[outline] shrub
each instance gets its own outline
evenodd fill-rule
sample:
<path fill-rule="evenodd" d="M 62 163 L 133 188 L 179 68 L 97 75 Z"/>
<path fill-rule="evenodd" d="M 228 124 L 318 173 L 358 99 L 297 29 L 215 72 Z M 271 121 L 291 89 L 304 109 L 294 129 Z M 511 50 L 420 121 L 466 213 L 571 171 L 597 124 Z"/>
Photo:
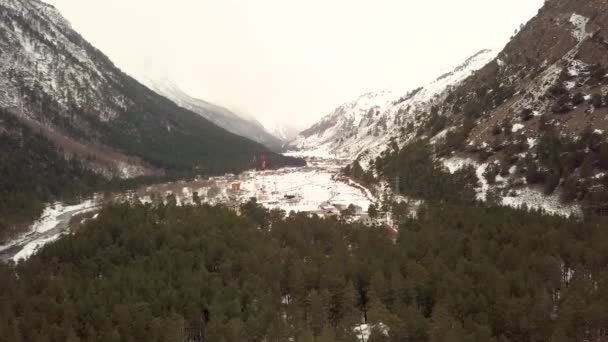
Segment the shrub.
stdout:
<path fill-rule="evenodd" d="M 541 172 L 539 169 L 538 165 L 532 161 L 528 161 L 526 164 L 525 171 L 525 175 L 526 181 L 530 184 L 538 184 L 544 182 L 546 177 L 545 173 Z"/>
<path fill-rule="evenodd" d="M 572 100 L 572 104 L 575 106 L 577 106 L 585 102 L 585 96 L 581 93 L 579 92 L 575 94 Z"/>
<path fill-rule="evenodd" d="M 568 90 L 563 84 L 559 83 L 552 86 L 548 89 L 548 93 L 555 97 L 563 96 L 564 95 L 568 94 Z"/>
<path fill-rule="evenodd" d="M 483 175 L 489 184 L 494 184 L 496 181 L 496 177 L 498 176 L 501 169 L 500 165 L 495 163 L 490 163 L 487 167 Z"/>
<path fill-rule="evenodd" d="M 512 132 L 513 125 L 512 124 L 509 120 L 505 119 L 502 124 L 503 130 L 506 135 L 510 135 Z"/>
<path fill-rule="evenodd" d="M 570 202 L 574 201 L 578 196 L 578 181 L 577 176 L 573 175 L 572 175 L 565 179 L 562 189 L 561 198 L 561 200 L 567 203 Z"/>
<path fill-rule="evenodd" d="M 598 165 L 601 169 L 606 170 L 608 170 L 608 143 L 603 143 L 600 148 L 599 150 L 598 157 Z"/>
<path fill-rule="evenodd" d="M 604 78 L 607 73 L 607 72 L 606 68 L 599 64 L 596 64 L 591 66 L 589 70 L 591 77 L 591 79 L 597 82 L 599 82 Z"/>
<path fill-rule="evenodd" d="M 546 130 L 549 126 L 549 117 L 545 114 L 543 114 L 540 118 L 539 125 L 539 129 L 542 131 Z"/>
<path fill-rule="evenodd" d="M 555 170 L 550 170 L 552 171 L 548 172 L 544 182 L 544 186 L 543 191 L 546 195 L 551 195 L 559 185 L 561 177 L 559 172 Z"/>
<path fill-rule="evenodd" d="M 603 103 L 603 100 L 601 95 L 596 93 L 597 94 L 593 94 L 590 100 L 590 102 L 595 108 L 599 108 L 602 107 Z"/>
<path fill-rule="evenodd" d="M 520 116 L 521 120 L 524 121 L 528 121 L 533 118 L 533 110 L 532 110 L 528 108 L 525 108 L 521 111 Z"/>
<path fill-rule="evenodd" d="M 553 105 L 552 110 L 552 112 L 558 114 L 564 114 L 569 112 L 573 109 L 570 105 L 570 99 L 569 95 L 565 95 L 561 97 L 557 100 L 557 102 Z"/>
<path fill-rule="evenodd" d="M 497 136 L 495 135 L 500 135 L 502 132 L 502 128 L 499 126 L 497 125 L 492 128 L 492 135 Z"/>

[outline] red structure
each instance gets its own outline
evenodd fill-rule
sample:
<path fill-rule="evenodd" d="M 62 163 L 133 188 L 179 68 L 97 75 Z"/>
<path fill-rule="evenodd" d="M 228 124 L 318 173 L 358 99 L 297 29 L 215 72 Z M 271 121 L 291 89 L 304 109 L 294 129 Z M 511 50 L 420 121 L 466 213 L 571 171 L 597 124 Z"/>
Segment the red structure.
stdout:
<path fill-rule="evenodd" d="M 240 191 L 241 185 L 240 183 L 234 183 L 231 185 L 231 189 L 234 191 Z"/>
<path fill-rule="evenodd" d="M 266 161 L 267 163 L 266 157 L 264 154 L 261 158 L 261 167 L 262 171 L 265 171 L 266 169 Z"/>

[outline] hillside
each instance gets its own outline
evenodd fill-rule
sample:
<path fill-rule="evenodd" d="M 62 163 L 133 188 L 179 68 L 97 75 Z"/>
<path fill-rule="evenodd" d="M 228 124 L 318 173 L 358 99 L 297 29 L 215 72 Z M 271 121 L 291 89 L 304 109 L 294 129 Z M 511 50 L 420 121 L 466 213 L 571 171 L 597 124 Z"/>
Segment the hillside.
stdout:
<path fill-rule="evenodd" d="M 442 124 L 433 129 L 418 133 L 431 138 L 439 129 L 449 132 L 447 139 L 442 139 L 437 150 L 439 155 L 451 158 L 472 160 L 478 164 L 483 176 L 499 196 L 513 197 L 524 187 L 532 187 L 547 195 L 558 194 L 563 202 L 582 202 L 592 210 L 601 209 L 608 201 L 608 144 L 606 131 L 608 127 L 608 53 L 608 1 L 549 0 L 539 12 L 508 44 L 498 57 L 451 92 L 432 119 Z M 430 127 L 437 126 L 429 121 Z"/>
<path fill-rule="evenodd" d="M 587 213 L 600 213 L 608 210 L 608 35 L 608 1 L 549 0 L 531 21 L 521 28 L 501 52 L 494 54 L 487 52 L 472 58 L 471 67 L 462 67 L 435 82 L 443 86 L 416 89 L 398 101 L 392 92 L 369 93 L 341 107 L 305 132 L 292 144 L 294 148 L 358 160 L 349 171 L 355 170 L 367 181 L 382 180 L 393 186 L 393 190 L 401 191 L 410 173 L 405 172 L 404 162 L 411 159 L 401 153 L 415 144 L 414 150 L 428 144 L 433 157 L 452 173 L 466 166 L 473 166 L 478 179 L 476 187 L 477 199 L 485 201 L 490 199 L 506 205 L 517 206 L 526 205 L 563 214 L 578 213 L 580 205 Z M 397 178 L 402 183 L 398 188 L 394 185 Z"/>
<path fill-rule="evenodd" d="M 395 89 L 366 93 L 355 100 L 339 107 L 308 129 L 300 133 L 299 137 L 289 144 L 289 148 L 297 150 L 310 155 L 332 156 L 345 159 L 351 159 L 361 158 L 368 160 L 375 158 L 388 146 L 391 140 L 395 139 L 401 143 L 410 140 L 421 122 L 426 118 L 432 107 L 440 103 L 447 96 L 447 92 L 488 62 L 495 56 L 495 52 L 488 50 L 482 50 L 462 63 L 451 71 L 439 77 L 430 84 L 408 91 L 400 91 Z"/>
<path fill-rule="evenodd" d="M 80 36 L 54 7 L 37 0 L 0 0 L 0 137 L 2 165 L 0 192 L 0 233 L 14 230 L 40 213 L 41 202 L 60 198 L 65 199 L 104 188 L 110 180 L 144 177 L 205 175 L 241 171 L 255 166 L 252 160 L 265 154 L 270 168 L 288 165 L 303 165 L 304 161 L 275 154 L 262 145 L 231 133 L 200 116 L 155 93 L 121 71 L 103 54 Z"/>
<path fill-rule="evenodd" d="M 261 144 L 276 152 L 280 152 L 285 139 L 282 135 L 274 135 L 266 130 L 262 125 L 254 119 L 240 116 L 227 109 L 189 95 L 168 79 L 157 81 L 143 80 L 149 87 L 158 93 L 170 99 L 180 106 L 198 114 L 217 125 L 232 133 L 245 137 Z"/>
<path fill-rule="evenodd" d="M 92 145 L 93 150 L 107 150 L 124 156 L 125 163 L 140 169 L 135 175 L 150 174 L 167 171 L 207 173 L 235 171 L 248 167 L 254 155 L 266 154 L 278 164 L 290 163 L 289 159 L 277 156 L 261 145 L 227 132 L 199 115 L 180 107 L 150 90 L 122 72 L 102 53 L 85 41 L 53 7 L 37 0 L 18 1 L 14 0 L 1 0 L 0 5 L 0 76 L 0 105 L 50 136 L 57 135 L 68 140 L 60 143 L 68 150 L 72 142 Z M 109 158 L 100 152 L 91 153 L 99 164 L 112 163 L 117 158 Z"/>
<path fill-rule="evenodd" d="M 353 342 L 372 341 L 457 342 L 603 341 L 606 329 L 605 309 L 608 304 L 605 231 L 606 221 L 584 222 L 505 208 L 453 204 L 426 207 L 418 219 L 407 219 L 400 227 L 401 235 L 395 240 L 388 238 L 383 229 L 301 214 L 270 213 L 252 202 L 242 205 L 240 216 L 225 207 L 125 204 L 107 207 L 77 232 L 51 244 L 30 259 L 13 267 L 0 264 L 0 335 L 7 341 L 212 341 L 318 341 Z M 356 336 L 365 330 L 372 330 L 368 341 Z"/>

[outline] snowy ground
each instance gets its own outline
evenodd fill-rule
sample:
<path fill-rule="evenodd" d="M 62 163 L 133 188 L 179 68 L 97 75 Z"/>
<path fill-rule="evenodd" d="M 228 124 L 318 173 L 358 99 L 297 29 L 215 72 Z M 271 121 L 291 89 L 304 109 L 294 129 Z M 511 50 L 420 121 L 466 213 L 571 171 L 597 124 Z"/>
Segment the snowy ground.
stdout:
<path fill-rule="evenodd" d="M 176 196 L 178 204 L 192 203 L 194 192 L 198 194 L 202 202 L 214 204 L 226 204 L 236 206 L 255 198 L 257 202 L 270 209 L 278 208 L 286 211 L 309 212 L 321 214 L 329 212 L 336 213 L 352 204 L 360 208 L 363 212 L 367 211 L 370 204 L 376 201 L 371 192 L 360 184 L 339 175 L 340 168 L 344 165 L 341 161 L 323 159 L 309 160 L 309 166 L 301 168 L 285 168 L 277 170 L 259 171 L 249 171 L 237 176 L 231 175 L 213 177 L 208 180 L 196 180 L 192 182 L 180 182 L 153 187 L 149 187 L 144 191 L 137 191 L 138 198 L 144 202 L 150 202 L 155 197 L 165 198 L 168 193 Z M 239 190 L 232 190 L 233 184 L 238 184 Z"/>
<path fill-rule="evenodd" d="M 388 337 L 389 335 L 389 330 L 387 326 L 382 323 L 376 325 L 364 324 L 357 325 L 353 330 L 359 342 L 368 342 L 372 333 L 372 329 L 376 328 L 384 335 Z"/>
<path fill-rule="evenodd" d="M 266 171 L 249 171 L 237 176 L 231 175 L 201 179 L 190 182 L 182 181 L 145 187 L 137 191 L 120 196 L 116 200 L 131 198 L 135 195 L 143 202 L 152 202 L 154 197 L 165 199 L 168 193 L 174 194 L 179 204 L 192 203 L 195 191 L 202 201 L 213 204 L 224 204 L 237 206 L 254 198 L 261 204 L 270 209 L 279 208 L 286 211 L 307 212 L 322 214 L 335 214 L 352 204 L 360 208 L 360 212 L 366 212 L 370 204 L 376 201 L 371 192 L 361 185 L 349 179 L 340 177 L 339 170 L 345 164 L 341 161 L 322 159 L 309 160 L 309 166 L 301 168 L 288 168 Z M 28 258 L 46 244 L 55 241 L 63 235 L 69 233 L 68 225 L 73 216 L 99 208 L 98 202 L 93 198 L 77 205 L 68 206 L 61 203 L 55 203 L 47 207 L 39 220 L 33 224 L 27 233 L 5 245 L 0 247 L 0 260 L 17 262 Z M 240 184 L 240 190 L 232 190 L 232 184 Z"/>
<path fill-rule="evenodd" d="M 0 246 L 0 261 L 13 261 L 18 262 L 28 258 L 35 253 L 46 244 L 56 240 L 68 232 L 68 226 L 72 217 L 79 214 L 98 209 L 98 202 L 94 199 L 89 199 L 77 205 L 66 205 L 59 202 L 48 205 L 45 209 L 40 219 L 33 224 L 25 234 L 7 244 Z"/>
<path fill-rule="evenodd" d="M 524 205 L 531 209 L 540 209 L 549 214 L 554 214 L 566 217 L 573 216 L 581 216 L 582 212 L 579 206 L 573 204 L 569 205 L 562 204 L 557 194 L 547 196 L 538 190 L 530 188 L 524 187 L 509 192 L 509 196 L 503 196 L 501 201 L 502 205 L 517 208 L 523 207 Z M 484 174 L 489 164 L 487 163 L 481 164 L 471 159 L 454 157 L 441 160 L 443 164 L 451 174 L 469 165 L 475 167 L 477 177 L 481 185 L 477 190 L 477 199 L 484 202 L 487 198 L 487 194 L 491 187 L 484 176 Z M 504 178 L 498 176 L 496 187 L 500 188 L 503 184 Z"/>
<path fill-rule="evenodd" d="M 279 208 L 286 211 L 299 211 L 312 212 L 321 210 L 321 206 L 331 205 L 341 207 L 346 207 L 351 204 L 358 206 L 365 211 L 374 199 L 369 191 L 347 180 L 338 180 L 337 170 L 314 167 L 302 169 L 285 169 L 277 171 L 259 172 L 252 172 L 242 177 L 240 198 L 247 199 L 255 196 L 260 203 L 269 208 Z M 287 199 L 286 196 L 294 196 L 294 199 Z"/>

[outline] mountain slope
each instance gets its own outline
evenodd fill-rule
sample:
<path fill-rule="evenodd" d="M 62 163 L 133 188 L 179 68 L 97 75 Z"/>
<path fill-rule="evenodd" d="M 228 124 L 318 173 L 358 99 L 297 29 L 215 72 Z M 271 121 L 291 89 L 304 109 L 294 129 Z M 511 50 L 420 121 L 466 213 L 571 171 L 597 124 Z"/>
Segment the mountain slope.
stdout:
<path fill-rule="evenodd" d="M 241 171 L 255 166 L 253 160 L 260 155 L 266 155 L 269 167 L 287 165 L 303 165 L 303 161 L 278 155 L 260 144 L 228 132 L 202 117 L 153 92 L 119 70 L 108 58 L 78 35 L 54 7 L 36 0 L 0 0 L 0 149 L 0 161 L 0 241 L 16 232 L 41 213 L 42 203 L 60 199 L 67 200 L 96 191 L 107 189 L 120 179 L 148 176 L 183 176 Z"/>
<path fill-rule="evenodd" d="M 386 148 L 390 141 L 395 138 L 401 141 L 407 141 L 423 118 L 427 116 L 433 106 L 442 101 L 447 95 L 447 91 L 487 63 L 494 57 L 495 53 L 490 50 L 482 50 L 465 61 L 451 72 L 443 75 L 428 85 L 406 92 L 391 90 L 367 93 L 355 100 L 339 107 L 308 129 L 300 133 L 299 137 L 289 144 L 291 148 L 302 151 L 307 154 L 318 155 L 332 155 L 340 158 L 351 159 L 362 157 L 369 159 L 373 158 Z"/>
<path fill-rule="evenodd" d="M 265 130 L 263 126 L 252 118 L 245 118 L 238 115 L 225 108 L 213 104 L 190 96 L 169 80 L 154 81 L 148 80 L 143 80 L 149 87 L 158 93 L 170 99 L 180 106 L 198 114 L 210 121 L 232 133 L 245 137 L 264 145 L 274 151 L 280 152 L 282 146 L 284 142 L 281 138 L 273 135 Z"/>
<path fill-rule="evenodd" d="M 122 72 L 104 55 L 79 36 L 53 7 L 36 0 L 0 0 L 0 105 L 50 136 L 59 136 L 68 140 L 61 145 L 68 150 L 73 143 L 84 144 L 124 156 L 129 165 L 137 165 L 143 174 L 163 172 L 204 173 L 235 171 L 248 167 L 254 155 L 265 154 L 278 165 L 295 161 L 274 154 L 261 145 L 227 132 L 191 111 L 181 108 L 150 90 Z M 106 158 L 100 164 L 113 162 L 113 158 Z M 103 159 L 103 153 L 94 153 L 95 157 Z"/>
<path fill-rule="evenodd" d="M 561 200 L 562 204 L 582 205 L 586 213 L 602 213 L 608 209 L 608 59 L 608 1 L 586 0 L 548 0 L 539 12 L 507 45 L 494 60 L 453 89 L 416 131 L 417 141 L 425 140 L 433 144 L 435 153 L 452 172 L 467 165 L 475 165 L 480 184 L 478 199 L 487 200 L 491 199 L 507 205 L 528 205 L 537 201 L 544 208 L 547 201 Z M 394 166 L 398 153 L 376 162 L 378 172 L 388 178 L 397 176 Z"/>

